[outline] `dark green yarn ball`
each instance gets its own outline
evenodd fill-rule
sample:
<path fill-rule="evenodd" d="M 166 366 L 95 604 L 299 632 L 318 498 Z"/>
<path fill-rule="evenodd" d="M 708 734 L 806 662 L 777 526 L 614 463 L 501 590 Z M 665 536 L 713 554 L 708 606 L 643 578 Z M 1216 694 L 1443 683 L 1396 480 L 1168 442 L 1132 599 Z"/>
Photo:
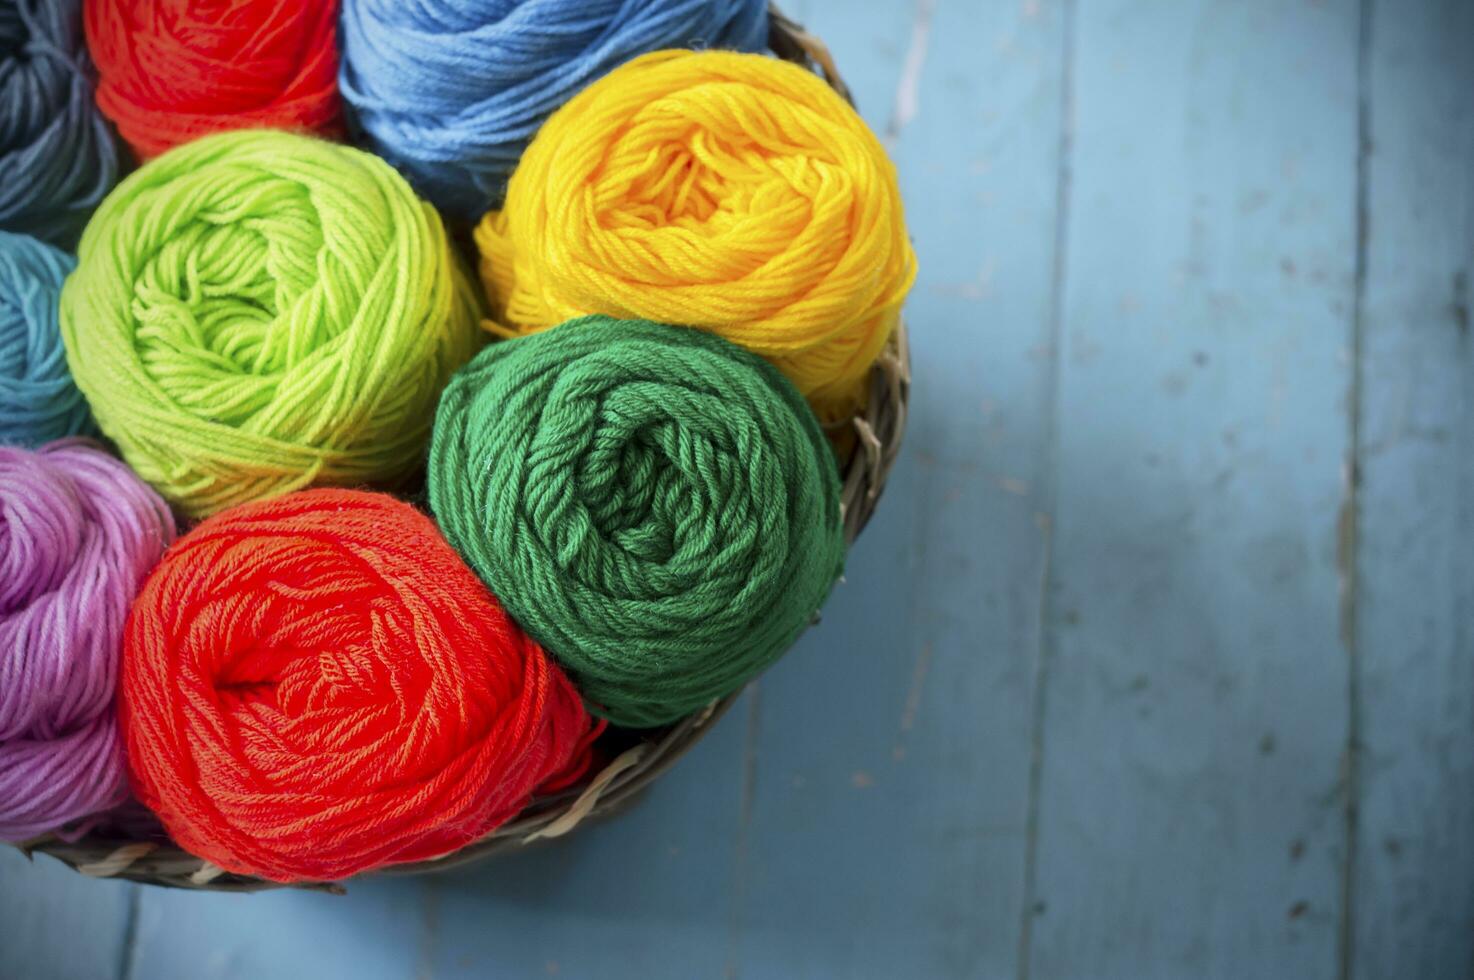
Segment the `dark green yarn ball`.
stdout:
<path fill-rule="evenodd" d="M 842 568 L 844 551 L 837 466 L 818 423 L 798 391 L 765 360 L 703 331 L 596 316 L 488 347 L 453 377 L 438 406 L 428 472 L 430 504 L 444 533 L 523 627 L 571 672 L 593 711 L 620 725 L 646 728 L 675 720 L 736 689 L 783 654 L 821 605 Z"/>

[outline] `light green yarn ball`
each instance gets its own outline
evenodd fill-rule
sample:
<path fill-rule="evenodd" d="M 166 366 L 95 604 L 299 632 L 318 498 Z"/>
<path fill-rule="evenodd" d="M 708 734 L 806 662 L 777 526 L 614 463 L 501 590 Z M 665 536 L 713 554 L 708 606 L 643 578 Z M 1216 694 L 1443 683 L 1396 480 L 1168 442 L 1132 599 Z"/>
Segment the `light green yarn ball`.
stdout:
<path fill-rule="evenodd" d="M 61 300 L 61 329 L 71 369 L 99 424 L 137 472 L 188 515 L 202 516 L 240 502 L 316 485 L 391 484 L 419 466 L 428 442 L 436 401 L 449 376 L 479 347 L 479 302 L 436 214 L 391 167 L 370 154 L 312 138 L 273 131 L 245 130 L 209 137 L 173 149 L 137 170 L 108 196 L 88 226 Z"/>

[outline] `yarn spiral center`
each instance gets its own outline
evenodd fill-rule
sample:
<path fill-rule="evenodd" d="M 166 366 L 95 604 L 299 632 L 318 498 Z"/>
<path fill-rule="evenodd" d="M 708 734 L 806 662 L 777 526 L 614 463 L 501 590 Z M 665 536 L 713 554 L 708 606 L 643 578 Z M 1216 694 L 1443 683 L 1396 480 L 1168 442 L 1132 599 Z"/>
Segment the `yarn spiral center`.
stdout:
<path fill-rule="evenodd" d="M 351 485 L 396 481 L 421 464 L 435 398 L 447 378 L 475 350 L 477 302 L 437 216 L 390 167 L 371 155 L 318 140 L 277 132 L 241 130 L 197 140 L 163 155 L 135 172 L 109 197 L 89 227 L 61 302 L 61 330 L 73 374 L 100 426 L 139 473 L 192 515 L 211 513 L 225 506 L 315 483 Z"/>
<path fill-rule="evenodd" d="M 313 490 L 235 507 L 201 523 L 165 556 L 140 595 L 129 618 L 123 665 L 123 722 L 135 790 L 183 846 L 227 869 L 283 880 L 334 879 L 386 864 L 437 857 L 477 838 L 512 816 L 540 786 L 579 775 L 586 763 L 590 726 L 571 685 L 540 649 L 510 623 L 492 597 L 452 552 L 427 518 L 399 500 L 359 491 Z"/>
<path fill-rule="evenodd" d="M 669 94 L 641 109 L 610 149 L 607 165 L 591 187 L 592 198 L 599 202 L 594 216 L 599 226 L 631 245 L 653 245 L 665 238 L 692 250 L 693 263 L 674 276 L 668 264 L 651 263 L 649 283 L 665 285 L 704 282 L 728 284 L 764 265 L 777 247 L 809 230 L 809 238 L 822 239 L 841 233 L 850 216 L 845 209 L 832 208 L 816 213 L 813 201 L 823 193 L 848 194 L 851 180 L 822 147 L 807 146 L 786 136 L 781 118 L 757 102 L 750 111 L 727 119 L 709 119 L 711 99 L 722 105 L 745 96 L 741 84 L 715 83 Z M 837 257 L 829 254 L 823 261 L 831 266 Z M 705 126 L 693 125 L 692 120 L 705 118 Z"/>
<path fill-rule="evenodd" d="M 306 357 L 321 357 L 323 347 L 345 331 L 348 319 L 313 315 L 324 306 L 325 281 L 317 257 L 324 243 L 307 191 L 299 185 L 285 183 L 270 194 L 269 211 L 242 223 L 234 205 L 203 213 L 162 246 L 140 271 L 133 308 L 140 326 L 135 343 L 152 376 L 178 403 L 205 410 L 221 422 L 241 423 L 272 396 L 283 373 Z M 224 383 L 244 386 L 221 398 Z"/>
<path fill-rule="evenodd" d="M 837 477 L 817 423 L 794 388 L 761 359 L 711 335 L 647 322 L 591 317 L 542 333 L 490 346 L 453 378 L 440 403 L 428 471 L 430 501 L 444 532 L 527 630 L 573 671 L 592 710 L 617 724 L 641 728 L 670 722 L 731 691 L 781 654 L 825 598 L 844 561 Z"/>
<path fill-rule="evenodd" d="M 503 209 L 486 216 L 475 233 L 494 316 L 487 328 L 508 337 L 537 331 L 584 314 L 595 313 L 702 328 L 768 358 L 794 382 L 826 423 L 847 419 L 865 402 L 869 369 L 891 336 L 915 271 L 894 170 L 877 138 L 840 96 L 803 68 L 756 55 L 721 52 L 660 51 L 632 60 L 578 94 L 543 124 L 510 181 Z"/>
<path fill-rule="evenodd" d="M 763 488 L 780 484 L 783 477 L 750 420 L 726 412 L 721 396 L 676 382 L 624 380 L 618 364 L 602 366 L 598 355 L 589 358 L 588 373 L 557 382 L 530 448 L 529 484 L 566 487 L 564 494 L 532 505 L 533 519 L 549 532 L 556 552 L 582 558 L 573 570 L 604 589 L 655 597 L 689 586 L 710 573 L 714 557 L 748 569 L 764 548 L 784 549 L 783 529 L 765 521 L 780 537 L 766 540 L 745 531 L 761 519 L 750 504 Z M 566 486 L 564 459 L 579 458 L 572 486 Z"/>

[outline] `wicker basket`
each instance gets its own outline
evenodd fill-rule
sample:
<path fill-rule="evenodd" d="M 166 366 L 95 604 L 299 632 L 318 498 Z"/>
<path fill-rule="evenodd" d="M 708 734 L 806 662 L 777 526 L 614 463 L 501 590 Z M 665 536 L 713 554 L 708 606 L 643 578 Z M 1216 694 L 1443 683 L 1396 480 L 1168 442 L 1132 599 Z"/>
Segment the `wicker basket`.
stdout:
<path fill-rule="evenodd" d="M 441 859 L 393 866 L 374 873 L 404 875 L 444 870 L 570 832 L 583 821 L 615 811 L 665 772 L 703 736 L 740 696 L 740 690 L 667 728 L 638 733 L 618 733 L 634 741 L 585 784 L 557 794 L 535 799 L 522 813 L 481 840 Z M 250 891 L 287 886 L 257 878 L 229 873 L 184 851 L 155 832 L 129 832 L 127 820 L 107 824 L 70 842 L 51 835 L 18 845 L 23 852 L 49 854 L 86 876 L 118 878 L 162 886 L 227 891 Z M 904 323 L 873 368 L 867 411 L 845 424 L 852 432 L 831 433 L 844 447 L 842 506 L 847 540 L 853 542 L 870 518 L 897 455 L 905 425 L 909 387 L 909 361 Z M 851 98 L 825 45 L 778 11 L 770 10 L 770 48 L 780 57 L 817 70 L 847 100 Z M 342 891 L 337 883 L 303 883 L 289 887 Z"/>

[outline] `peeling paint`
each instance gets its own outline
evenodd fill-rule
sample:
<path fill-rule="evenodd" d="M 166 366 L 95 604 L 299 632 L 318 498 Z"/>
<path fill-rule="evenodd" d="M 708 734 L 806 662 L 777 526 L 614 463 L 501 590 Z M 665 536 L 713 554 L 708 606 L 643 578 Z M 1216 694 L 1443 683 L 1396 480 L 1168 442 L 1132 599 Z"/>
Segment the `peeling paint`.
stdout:
<path fill-rule="evenodd" d="M 893 146 L 907 124 L 915 118 L 920 110 L 920 80 L 926 61 L 935 0 L 917 0 L 910 39 L 894 99 L 892 114 L 885 133 L 887 143 Z"/>

